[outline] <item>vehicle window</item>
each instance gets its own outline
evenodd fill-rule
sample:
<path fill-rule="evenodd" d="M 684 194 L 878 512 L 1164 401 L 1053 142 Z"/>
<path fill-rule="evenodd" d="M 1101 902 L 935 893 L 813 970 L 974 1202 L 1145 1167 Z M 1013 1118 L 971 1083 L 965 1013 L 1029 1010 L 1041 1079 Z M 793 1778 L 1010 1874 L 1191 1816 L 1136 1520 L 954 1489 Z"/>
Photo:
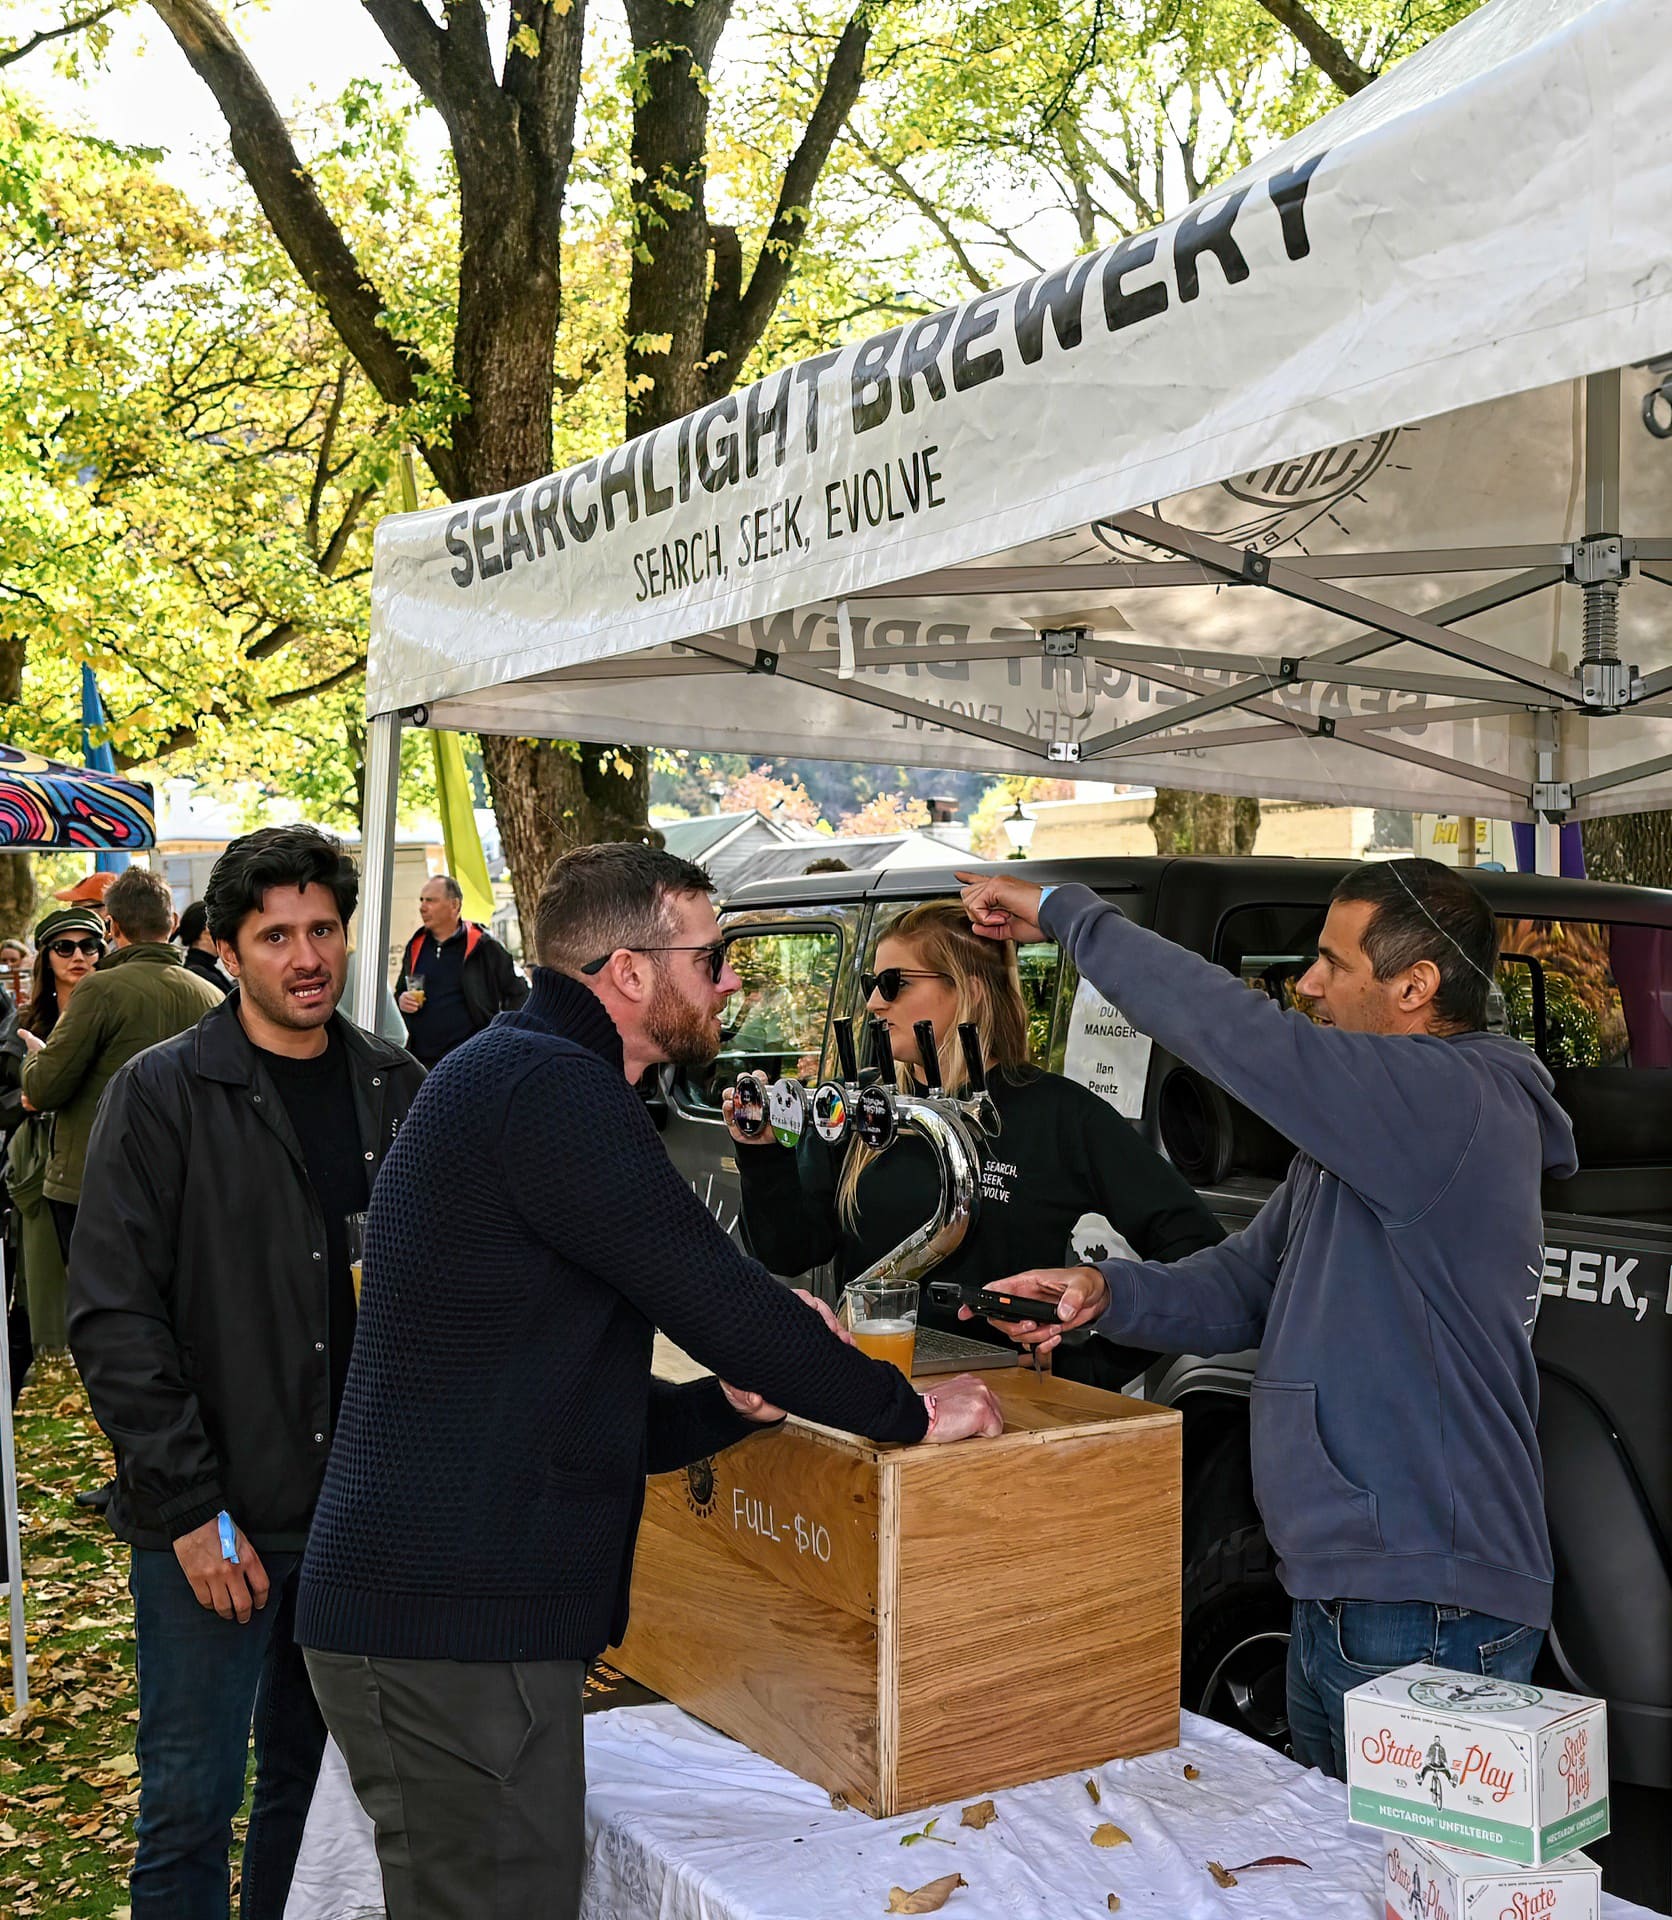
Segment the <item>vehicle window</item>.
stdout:
<path fill-rule="evenodd" d="M 1516 919 L 1499 917 L 1500 961 L 1496 975 L 1506 1031 L 1533 1046 L 1550 1067 L 1672 1066 L 1672 929 L 1613 922 Z M 1258 907 L 1229 914 L 1220 932 L 1218 959 L 1250 986 L 1302 1012 L 1311 1010 L 1294 985 L 1314 959 L 1325 910 L 1318 907 Z"/>
<path fill-rule="evenodd" d="M 1018 947 L 1017 958 L 1023 999 L 1026 1007 L 1030 1058 L 1034 1065 L 1044 1068 L 1050 1064 L 1053 1008 L 1056 1000 L 1059 973 L 1064 963 L 1059 949 L 1054 942 L 1041 942 Z"/>
<path fill-rule="evenodd" d="M 1551 1067 L 1672 1066 L 1672 930 L 1618 923 L 1547 920 L 1500 920 L 1500 943 L 1506 962 L 1499 971 L 1511 1031 L 1530 1041 L 1541 1038 L 1540 1052 Z"/>
<path fill-rule="evenodd" d="M 743 985 L 728 1007 L 719 1056 L 711 1066 L 687 1074 L 687 1089 L 696 1104 L 718 1110 L 721 1091 L 746 1069 L 816 1081 L 841 953 L 841 934 L 835 927 L 817 926 L 743 933 L 731 940 L 727 954 Z"/>

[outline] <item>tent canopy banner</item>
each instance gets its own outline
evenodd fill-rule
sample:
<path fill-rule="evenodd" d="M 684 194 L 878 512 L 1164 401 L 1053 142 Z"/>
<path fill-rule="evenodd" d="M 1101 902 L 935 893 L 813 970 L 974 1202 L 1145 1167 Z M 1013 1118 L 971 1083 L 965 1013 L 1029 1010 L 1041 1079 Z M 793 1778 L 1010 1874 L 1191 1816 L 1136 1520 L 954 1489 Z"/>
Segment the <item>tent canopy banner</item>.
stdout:
<path fill-rule="evenodd" d="M 23 749 L 0 744 L 0 848 L 17 850 L 134 851 L 155 845 L 154 797 L 151 786 L 108 773 L 60 764 Z"/>
<path fill-rule="evenodd" d="M 375 716 L 423 708 L 443 727 L 1014 772 L 1078 769 L 1120 781 L 1496 815 L 1603 813 L 1672 802 L 1672 148 L 1665 134 L 1665 0 L 1496 0 L 1175 220 L 1052 272 L 804 361 L 604 455 L 490 499 L 385 519 L 377 533 L 368 707 Z"/>

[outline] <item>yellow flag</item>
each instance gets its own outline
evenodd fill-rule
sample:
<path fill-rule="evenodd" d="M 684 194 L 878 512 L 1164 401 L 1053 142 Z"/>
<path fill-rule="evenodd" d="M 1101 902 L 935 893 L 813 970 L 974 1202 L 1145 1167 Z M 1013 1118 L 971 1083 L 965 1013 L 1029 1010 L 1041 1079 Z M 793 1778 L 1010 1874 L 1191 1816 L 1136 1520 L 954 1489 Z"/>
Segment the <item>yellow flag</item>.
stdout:
<path fill-rule="evenodd" d="M 472 803 L 472 791 L 458 733 L 434 729 L 432 737 L 436 769 L 439 810 L 442 823 L 448 869 L 463 891 L 462 917 L 486 925 L 491 924 L 494 901 Z"/>

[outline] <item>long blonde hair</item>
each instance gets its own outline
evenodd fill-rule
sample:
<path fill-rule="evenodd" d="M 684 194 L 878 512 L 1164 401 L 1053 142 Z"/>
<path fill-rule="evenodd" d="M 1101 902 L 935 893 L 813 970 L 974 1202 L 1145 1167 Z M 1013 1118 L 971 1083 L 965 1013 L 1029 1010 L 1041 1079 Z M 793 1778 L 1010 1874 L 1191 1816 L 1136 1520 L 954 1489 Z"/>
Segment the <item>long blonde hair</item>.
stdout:
<path fill-rule="evenodd" d="M 976 935 L 960 902 L 936 901 L 906 910 L 881 929 L 877 939 L 906 943 L 919 966 L 949 978 L 956 995 L 956 1017 L 937 1047 L 942 1086 L 950 1093 L 960 1093 L 967 1084 L 967 1071 L 956 1026 L 971 1022 L 977 1027 L 988 1074 L 1024 1068 L 1029 1062 L 1028 1024 L 1014 944 Z M 858 1181 L 876 1154 L 855 1138 L 849 1145 L 837 1189 L 838 1218 L 850 1230 L 858 1219 Z M 912 1091 L 914 1082 L 910 1067 L 897 1065 L 897 1080 L 900 1091 Z"/>

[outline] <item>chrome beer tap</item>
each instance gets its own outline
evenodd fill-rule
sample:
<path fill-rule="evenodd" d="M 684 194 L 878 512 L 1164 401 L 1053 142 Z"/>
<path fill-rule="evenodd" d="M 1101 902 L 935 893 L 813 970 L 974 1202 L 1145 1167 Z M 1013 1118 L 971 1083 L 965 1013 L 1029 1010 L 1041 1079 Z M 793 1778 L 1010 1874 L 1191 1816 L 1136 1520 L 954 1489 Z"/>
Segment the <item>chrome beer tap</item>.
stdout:
<path fill-rule="evenodd" d="M 959 1032 L 971 1091 L 963 1098 L 943 1092 L 933 1025 L 925 1020 L 913 1026 L 926 1091 L 920 1094 L 894 1092 L 890 1086 L 894 1064 L 885 1026 L 879 1021 L 871 1026 L 872 1055 L 884 1076 L 883 1084 L 866 1088 L 857 1098 L 855 1111 L 864 1111 L 864 1132 L 855 1119 L 854 1134 L 877 1151 L 885 1151 L 903 1134 L 912 1133 L 925 1140 L 935 1155 L 941 1184 L 934 1214 L 856 1279 L 860 1282 L 917 1280 L 956 1250 L 976 1219 L 979 1207 L 979 1156 L 973 1134 L 996 1132 L 996 1114 L 985 1086 L 985 1073 L 978 1033 L 973 1025 L 960 1026 Z M 866 1138 L 866 1132 L 875 1132 L 877 1141 Z"/>

